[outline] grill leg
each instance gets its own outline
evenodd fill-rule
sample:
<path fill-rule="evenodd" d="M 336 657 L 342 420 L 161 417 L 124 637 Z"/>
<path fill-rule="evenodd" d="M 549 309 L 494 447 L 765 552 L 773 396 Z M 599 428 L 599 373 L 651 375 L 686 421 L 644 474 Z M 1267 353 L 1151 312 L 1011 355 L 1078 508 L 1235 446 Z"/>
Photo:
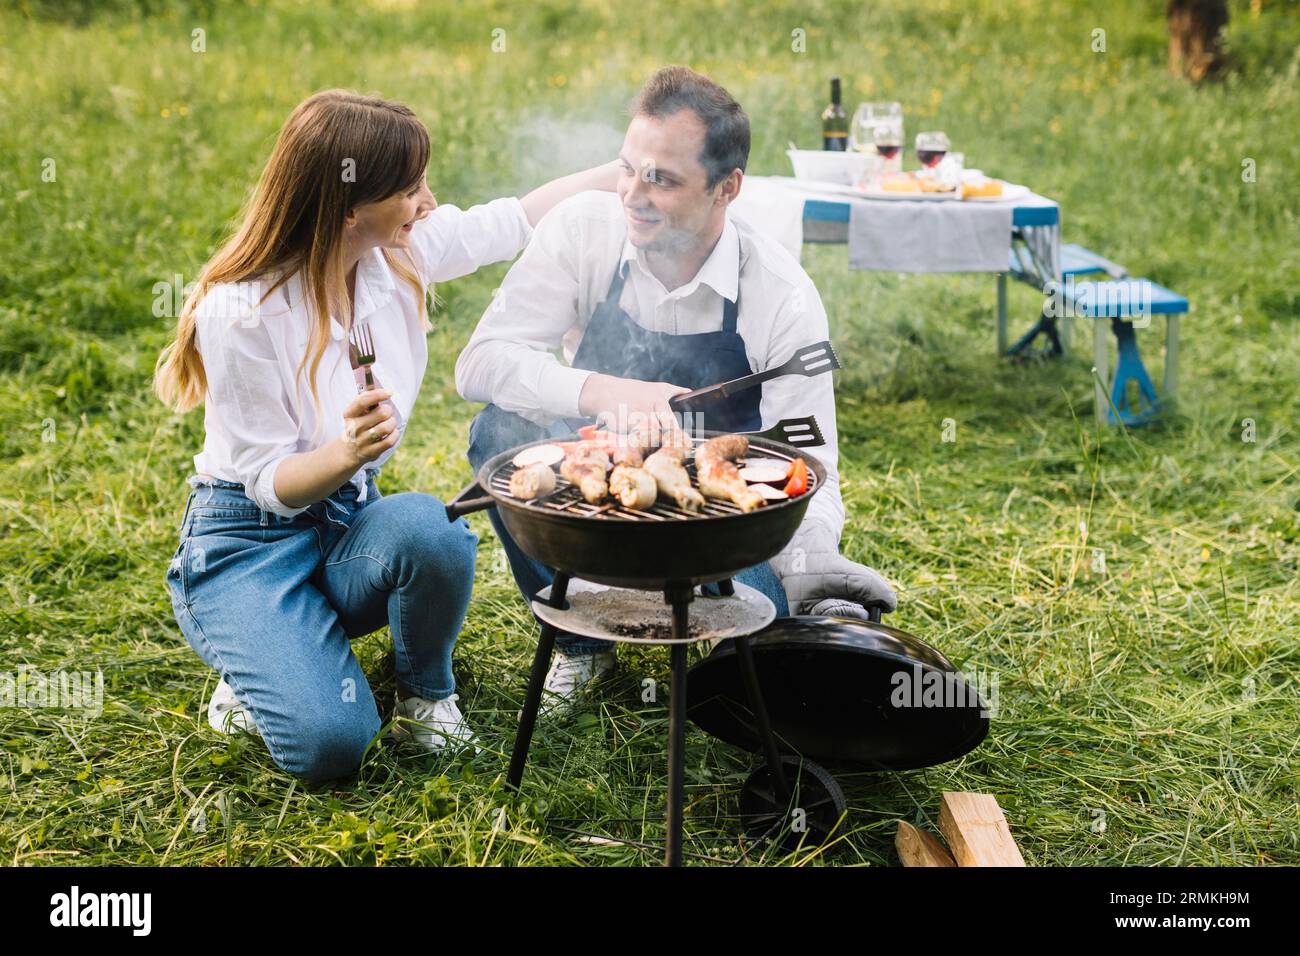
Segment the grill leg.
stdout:
<path fill-rule="evenodd" d="M 508 772 L 507 784 L 511 789 L 518 790 L 520 785 L 534 729 L 546 674 L 550 664 L 557 631 L 554 626 L 543 622 L 540 631 L 540 636 L 531 671 L 525 699 Z M 565 602 L 570 576 L 567 572 L 557 570 L 552 584 L 550 602 L 552 607 L 561 608 Z"/>
<path fill-rule="evenodd" d="M 672 867 L 680 866 L 682 857 L 682 835 L 687 653 L 687 644 L 679 643 L 671 645 L 671 677 L 669 711 L 667 830 L 665 865 Z M 673 611 L 673 638 L 682 640 L 688 637 L 690 589 L 669 593 Z"/>
<path fill-rule="evenodd" d="M 748 635 L 734 638 L 737 657 L 750 708 L 755 718 L 762 748 L 782 802 L 788 805 L 791 795 L 783 766 L 762 695 Z"/>

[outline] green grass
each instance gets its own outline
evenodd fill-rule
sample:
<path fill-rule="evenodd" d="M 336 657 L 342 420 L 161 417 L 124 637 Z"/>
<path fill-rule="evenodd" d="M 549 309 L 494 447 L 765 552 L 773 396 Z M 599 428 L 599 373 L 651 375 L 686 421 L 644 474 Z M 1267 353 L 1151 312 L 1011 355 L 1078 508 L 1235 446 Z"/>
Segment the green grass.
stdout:
<path fill-rule="evenodd" d="M 148 378 L 170 322 L 153 316 L 154 283 L 195 275 L 244 197 L 282 119 L 304 95 L 330 85 L 378 92 L 411 103 L 435 138 L 430 180 L 440 200 L 469 205 L 573 169 L 620 141 L 625 101 L 654 66 L 681 61 L 708 70 L 738 96 L 755 122 L 751 173 L 786 173 L 785 141 L 813 145 L 828 75 L 844 75 L 849 105 L 869 96 L 901 99 L 910 130 L 941 125 L 971 162 L 1062 201 L 1065 234 L 1188 296 L 1180 414 L 1129 434 L 1095 427 L 1086 347 L 1066 362 L 1016 367 L 993 357 L 992 278 L 849 273 L 843 246 L 805 249 L 847 368 L 838 379 L 847 552 L 896 581 L 902 605 L 892 619 L 965 667 L 999 675 L 999 712 L 986 743 L 953 764 L 902 774 L 835 769 L 850 798 L 849 832 L 832 855 L 807 851 L 762 862 L 891 865 L 897 819 L 935 826 L 941 790 L 994 792 L 1031 865 L 1296 864 L 1300 859 L 1296 756 L 1300 519 L 1297 514 L 1298 255 L 1300 14 L 1293 3 L 1235 4 L 1228 36 L 1238 64 L 1224 83 L 1192 90 L 1165 74 L 1162 6 L 983 2 L 643 3 L 619 13 L 601 3 L 554 0 L 538 4 L 371 3 L 370 7 L 257 3 L 211 13 L 160 4 L 154 17 L 89 17 L 79 27 L 0 11 L 0 416 L 0 670 L 103 669 L 106 707 L 100 717 L 0 709 L 0 850 L 10 863 L 247 865 L 295 863 L 650 864 L 658 850 L 582 843 L 562 826 L 656 845 L 663 837 L 665 711 L 639 700 L 641 678 L 668 679 L 665 653 L 624 654 L 619 678 L 574 720 L 540 731 L 521 801 L 508 801 L 500 786 L 535 634 L 484 519 L 475 599 L 458 650 L 459 694 L 488 751 L 469 764 L 378 747 L 352 786 L 307 790 L 276 768 L 258 740 L 216 736 L 203 719 L 214 678 L 179 636 L 163 584 L 203 427 L 199 413 L 178 419 L 150 398 Z M 462 450 L 473 409 L 454 394 L 452 363 L 505 270 L 501 265 L 445 286 L 419 411 L 381 487 L 451 495 L 469 478 Z M 755 760 L 692 729 L 687 740 L 687 851 L 715 860 L 758 862 L 736 839 L 735 793 Z M 391 697 L 392 661 L 386 630 L 355 645 L 383 699 Z M 1038 307 L 1031 290 L 1012 289 L 1012 315 L 1026 325 Z M 1150 364 L 1159 365 L 1158 328 L 1138 335 Z M 789 52 L 794 28 L 807 30 L 807 54 Z M 189 52 L 193 28 L 206 29 L 206 54 Z M 1092 29 L 1107 30 L 1107 53 L 1090 52 Z M 490 52 L 495 27 L 506 29 L 507 51 Z M 1242 182 L 1242 159 L 1256 160 L 1257 182 Z M 943 420 L 956 421 L 956 442 L 941 441 Z"/>

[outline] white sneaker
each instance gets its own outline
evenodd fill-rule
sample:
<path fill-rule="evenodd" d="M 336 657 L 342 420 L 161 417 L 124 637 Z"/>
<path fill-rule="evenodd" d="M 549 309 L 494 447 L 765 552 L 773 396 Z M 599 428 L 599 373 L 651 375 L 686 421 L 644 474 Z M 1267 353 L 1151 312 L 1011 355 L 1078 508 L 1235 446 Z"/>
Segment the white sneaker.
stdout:
<path fill-rule="evenodd" d="M 208 722 L 213 729 L 224 734 L 233 734 L 237 729 L 260 736 L 260 732 L 257 728 L 248 710 L 240 703 L 233 690 L 223 678 L 216 687 L 208 705 Z"/>
<path fill-rule="evenodd" d="M 456 704 L 459 695 L 453 694 L 443 700 L 433 701 L 418 697 L 411 697 L 397 701 L 395 711 L 398 721 L 393 731 L 394 735 L 405 738 L 423 749 L 433 752 L 439 751 L 451 745 L 472 745 L 475 755 L 481 752 L 478 742 Z"/>
<path fill-rule="evenodd" d="M 545 680 L 539 713 L 545 715 L 557 715 L 565 712 L 586 693 L 590 685 L 610 675 L 616 667 L 616 651 L 612 650 L 573 654 L 557 652 Z"/>

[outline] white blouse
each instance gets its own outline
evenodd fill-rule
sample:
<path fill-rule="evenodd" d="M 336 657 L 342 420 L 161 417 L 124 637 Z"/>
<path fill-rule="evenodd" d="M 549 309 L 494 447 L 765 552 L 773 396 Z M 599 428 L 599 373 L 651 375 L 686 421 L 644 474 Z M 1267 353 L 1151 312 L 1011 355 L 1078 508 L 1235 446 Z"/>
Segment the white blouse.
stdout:
<path fill-rule="evenodd" d="M 288 455 L 310 451 L 343 434 L 343 411 L 358 394 L 358 380 L 351 369 L 344 326 L 331 316 L 331 335 L 316 375 L 319 415 L 314 407 L 306 368 L 295 383 L 296 371 L 307 349 L 311 321 L 301 275 L 296 273 L 262 302 L 274 279 L 213 285 L 195 310 L 197 343 L 207 377 L 204 448 L 193 460 L 198 473 L 242 484 L 248 497 L 264 510 L 288 517 L 306 509 L 286 507 L 275 494 L 274 479 L 278 464 Z M 376 358 L 372 369 L 376 380 L 391 392 L 400 428 L 409 420 L 427 364 L 425 287 L 471 273 L 484 265 L 513 258 L 529 240 L 532 230 L 520 201 L 510 196 L 465 210 L 442 204 L 412 228 L 410 250 L 423 286 L 419 292 L 391 270 L 379 249 L 370 250 L 358 263 L 354 299 L 354 324 L 367 323 L 371 328 Z M 396 445 L 351 477 L 364 500 L 368 470 L 379 468 L 395 450 Z M 394 251 L 399 262 L 405 259 L 404 251 Z"/>

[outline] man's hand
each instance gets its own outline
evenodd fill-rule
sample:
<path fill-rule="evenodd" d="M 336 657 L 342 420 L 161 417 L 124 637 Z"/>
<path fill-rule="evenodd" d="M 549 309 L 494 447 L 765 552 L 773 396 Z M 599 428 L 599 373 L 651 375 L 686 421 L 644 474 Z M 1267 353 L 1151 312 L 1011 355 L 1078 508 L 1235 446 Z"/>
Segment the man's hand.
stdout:
<path fill-rule="evenodd" d="M 593 417 L 612 428 L 630 430 L 640 426 L 652 425 L 672 429 L 679 427 L 678 420 L 668 400 L 691 389 L 662 382 L 651 382 L 619 378 L 599 373 L 594 373 L 587 378 L 579 397 L 579 411 L 585 417 Z"/>
<path fill-rule="evenodd" d="M 892 588 L 878 572 L 840 556 L 833 534 L 817 525 L 811 525 L 798 533 L 786 549 L 770 560 L 771 566 L 783 583 L 792 615 L 830 615 L 870 619 L 865 605 L 881 603 L 885 611 L 893 611 L 897 605 L 897 598 Z"/>

